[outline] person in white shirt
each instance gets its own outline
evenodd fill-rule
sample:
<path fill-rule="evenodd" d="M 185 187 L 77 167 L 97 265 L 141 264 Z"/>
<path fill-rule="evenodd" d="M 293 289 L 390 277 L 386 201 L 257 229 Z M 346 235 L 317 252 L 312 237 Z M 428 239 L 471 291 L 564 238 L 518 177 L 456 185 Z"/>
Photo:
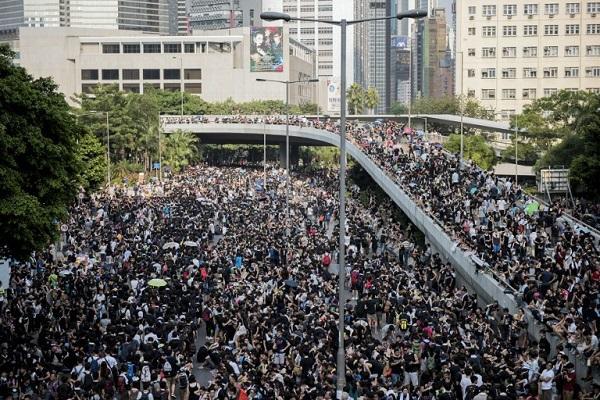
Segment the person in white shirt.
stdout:
<path fill-rule="evenodd" d="M 551 362 L 547 362 L 545 368 L 542 372 L 539 379 L 541 386 L 541 396 L 540 400 L 552 400 L 552 383 L 555 376 L 553 367 Z"/>

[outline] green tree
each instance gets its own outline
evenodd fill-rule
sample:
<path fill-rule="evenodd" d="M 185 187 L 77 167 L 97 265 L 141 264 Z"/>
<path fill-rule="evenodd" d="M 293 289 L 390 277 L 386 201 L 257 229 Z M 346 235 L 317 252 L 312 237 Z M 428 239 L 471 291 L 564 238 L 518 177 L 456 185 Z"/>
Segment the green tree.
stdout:
<path fill-rule="evenodd" d="M 48 246 L 58 233 L 57 225 L 67 214 L 68 207 L 75 199 L 78 188 L 78 177 L 81 170 L 81 165 L 76 155 L 76 142 L 82 132 L 63 96 L 52 81 L 46 78 L 34 79 L 22 68 L 13 63 L 14 53 L 4 44 L 0 50 L 0 253 L 21 259 L 28 257 L 35 250 L 40 250 Z"/>
<path fill-rule="evenodd" d="M 175 171 L 181 171 L 181 169 L 189 165 L 194 161 L 195 161 L 198 154 L 198 139 L 192 134 L 178 130 L 165 136 L 163 151 L 163 157 L 165 164 L 171 167 Z"/>
<path fill-rule="evenodd" d="M 419 98 L 412 103 L 412 112 L 415 114 L 442 114 L 461 115 L 461 108 L 464 108 L 464 115 L 468 117 L 487 119 L 493 119 L 494 115 L 492 111 L 485 109 L 482 104 L 475 99 L 464 96 L 446 96 L 442 97 L 425 97 Z"/>
<path fill-rule="evenodd" d="M 376 89 L 377 88 L 371 87 L 369 87 L 365 93 L 364 96 L 364 103 L 367 108 L 371 111 L 371 114 L 374 114 L 374 109 L 376 108 L 380 101 L 379 94 Z"/>
<path fill-rule="evenodd" d="M 392 105 L 391 110 L 390 109 L 391 114 L 397 115 L 408 114 L 408 106 L 403 103 L 397 102 Z"/>
<path fill-rule="evenodd" d="M 360 114 L 363 112 L 365 103 L 365 90 L 361 85 L 357 83 L 353 83 L 347 90 L 347 102 L 350 114 L 353 115 Z"/>
<path fill-rule="evenodd" d="M 87 191 L 94 191 L 100 187 L 106 180 L 107 173 L 106 150 L 100 141 L 92 133 L 86 133 L 79 141 L 77 147 L 77 156 L 82 166 L 80 177 L 80 185 Z"/>
<path fill-rule="evenodd" d="M 486 143 L 485 138 L 479 135 L 468 135 L 464 137 L 464 157 L 473 161 L 476 165 L 485 170 L 490 170 L 496 163 L 496 156 L 492 147 Z M 460 135 L 456 134 L 452 134 L 444 146 L 449 151 L 455 153 L 460 153 Z"/>

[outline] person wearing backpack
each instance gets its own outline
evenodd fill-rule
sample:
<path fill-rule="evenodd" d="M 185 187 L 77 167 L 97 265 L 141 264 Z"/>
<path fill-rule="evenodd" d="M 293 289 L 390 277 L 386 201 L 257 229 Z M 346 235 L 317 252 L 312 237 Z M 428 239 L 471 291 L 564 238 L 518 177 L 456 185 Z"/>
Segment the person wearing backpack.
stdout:
<path fill-rule="evenodd" d="M 178 368 L 177 361 L 171 354 L 170 350 L 164 358 L 163 365 L 163 374 L 165 378 L 169 395 L 173 395 L 175 394 L 176 372 Z"/>
<path fill-rule="evenodd" d="M 143 389 L 139 392 L 136 400 L 154 400 L 154 398 L 148 387 L 150 385 L 146 384 L 143 384 Z"/>
<path fill-rule="evenodd" d="M 189 394 L 189 380 L 187 371 L 183 367 L 177 375 L 176 382 L 178 394 L 178 400 L 188 400 Z"/>

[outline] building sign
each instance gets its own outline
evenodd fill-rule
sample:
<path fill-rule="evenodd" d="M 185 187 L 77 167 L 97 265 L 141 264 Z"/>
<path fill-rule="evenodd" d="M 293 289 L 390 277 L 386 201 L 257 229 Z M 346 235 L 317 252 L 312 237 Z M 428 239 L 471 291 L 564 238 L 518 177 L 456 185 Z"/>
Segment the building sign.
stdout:
<path fill-rule="evenodd" d="M 327 111 L 329 112 L 340 113 L 340 105 L 341 101 L 340 86 L 339 78 L 335 77 L 327 80 Z"/>
<path fill-rule="evenodd" d="M 408 37 L 406 36 L 401 36 L 397 35 L 399 36 L 392 36 L 391 39 L 391 46 L 392 48 L 401 49 L 408 49 Z"/>
<path fill-rule="evenodd" d="M 251 27 L 251 44 L 250 48 L 251 68 L 251 72 L 283 72 L 283 27 Z"/>

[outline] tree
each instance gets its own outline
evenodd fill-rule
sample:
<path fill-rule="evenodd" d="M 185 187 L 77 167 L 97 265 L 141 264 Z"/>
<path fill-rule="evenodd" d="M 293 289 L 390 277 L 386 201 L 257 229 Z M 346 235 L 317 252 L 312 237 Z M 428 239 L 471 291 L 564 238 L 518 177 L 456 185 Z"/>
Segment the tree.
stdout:
<path fill-rule="evenodd" d="M 469 135 L 464 137 L 464 157 L 471 160 L 482 169 L 487 170 L 491 169 L 496 163 L 496 157 L 493 148 L 485 142 L 485 138 L 479 135 Z M 449 151 L 455 153 L 460 153 L 460 135 L 456 134 L 452 134 L 444 146 Z"/>
<path fill-rule="evenodd" d="M 102 183 L 106 181 L 107 171 L 106 152 L 105 148 L 99 140 L 92 133 L 88 133 L 81 137 L 77 146 L 77 156 L 82 166 L 82 170 L 80 176 L 80 185 L 87 191 L 94 191 L 100 187 Z"/>
<path fill-rule="evenodd" d="M 45 249 L 58 234 L 57 224 L 66 217 L 69 205 L 76 199 L 81 165 L 76 155 L 76 140 L 83 134 L 62 94 L 57 91 L 57 86 L 48 78 L 33 79 L 24 69 L 13 63 L 14 53 L 6 46 L 0 46 L 0 251 L 5 255 L 21 259 L 28 257 L 32 251 Z"/>
<path fill-rule="evenodd" d="M 391 110 L 391 114 L 397 115 L 408 114 L 408 106 L 403 103 L 397 102 L 392 105 Z"/>
<path fill-rule="evenodd" d="M 373 115 L 374 113 L 374 109 L 376 108 L 380 101 L 379 94 L 376 89 L 377 88 L 371 87 L 369 87 L 364 96 L 364 103 L 366 107 L 370 110 Z"/>
<path fill-rule="evenodd" d="M 362 113 L 364 108 L 365 102 L 365 90 L 361 85 L 357 83 L 353 83 L 347 90 L 347 102 L 350 114 L 354 115 Z"/>
<path fill-rule="evenodd" d="M 442 97 L 426 97 L 418 98 L 412 105 L 412 112 L 416 114 L 442 114 L 461 115 L 461 107 L 464 111 L 464 116 L 476 118 L 489 119 L 493 119 L 494 115 L 492 111 L 485 109 L 476 99 L 464 96 L 446 96 Z"/>
<path fill-rule="evenodd" d="M 170 134 L 165 135 L 163 151 L 163 156 L 165 164 L 170 166 L 175 171 L 179 171 L 194 161 L 198 153 L 197 139 L 193 134 L 179 130 L 178 130 Z"/>

